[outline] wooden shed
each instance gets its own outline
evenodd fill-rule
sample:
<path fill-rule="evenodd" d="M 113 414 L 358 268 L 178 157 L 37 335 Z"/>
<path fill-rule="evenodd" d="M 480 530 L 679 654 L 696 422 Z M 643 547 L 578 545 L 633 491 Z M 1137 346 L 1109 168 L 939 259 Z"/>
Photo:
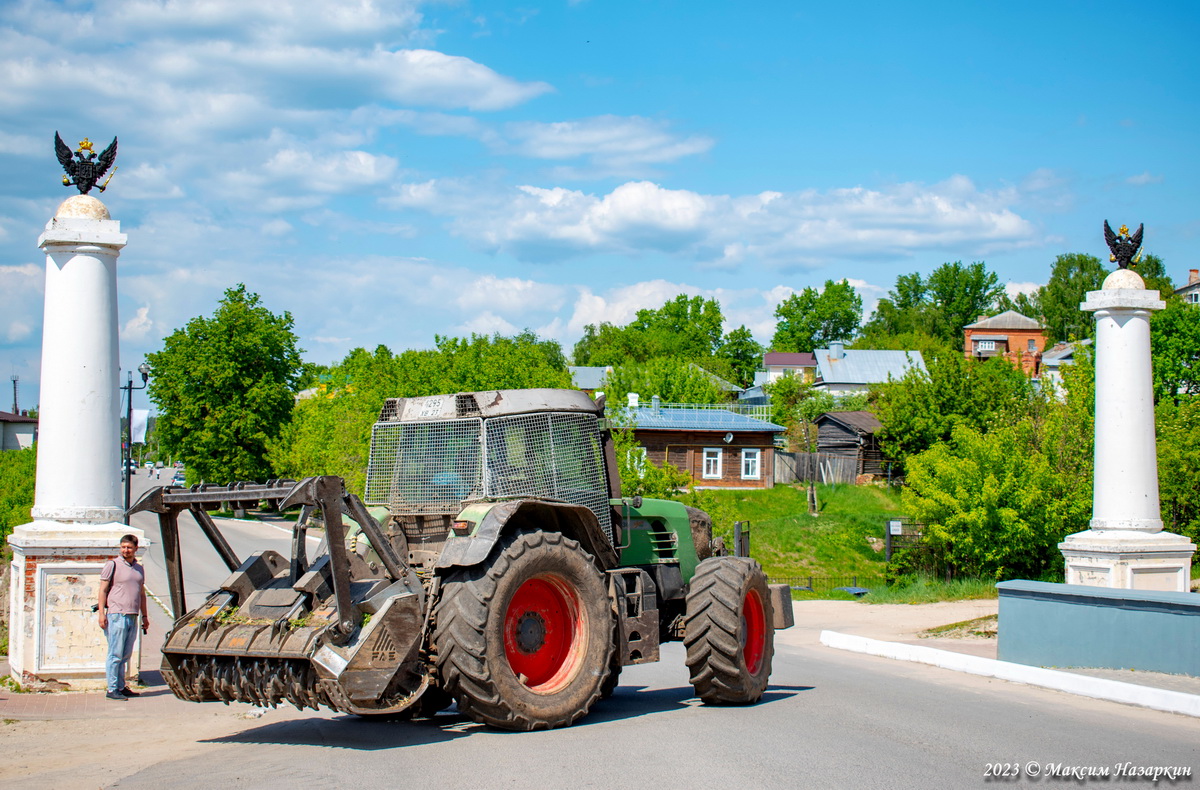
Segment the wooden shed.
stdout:
<path fill-rule="evenodd" d="M 877 432 L 882 425 L 873 413 L 865 411 L 847 411 L 843 412 L 825 412 L 814 421 L 818 429 L 818 453 L 857 459 L 857 474 L 881 475 L 886 473 L 885 462 L 879 447 Z"/>

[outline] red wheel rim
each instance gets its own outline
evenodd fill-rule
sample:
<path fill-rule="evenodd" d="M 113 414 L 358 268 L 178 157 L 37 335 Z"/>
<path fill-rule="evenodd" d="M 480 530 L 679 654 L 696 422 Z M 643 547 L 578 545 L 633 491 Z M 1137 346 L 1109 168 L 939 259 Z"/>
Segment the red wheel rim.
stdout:
<path fill-rule="evenodd" d="M 585 640 L 579 596 L 573 587 L 557 576 L 547 574 L 528 579 L 519 587 L 508 603 L 504 616 L 504 644 L 506 656 L 512 671 L 524 685 L 535 691 L 547 693 L 557 690 L 570 681 L 579 665 Z"/>
<path fill-rule="evenodd" d="M 748 672 L 752 675 L 757 675 L 761 668 L 766 646 L 766 627 L 764 607 L 757 590 L 750 589 L 745 596 L 742 609 L 742 648 L 743 656 Z"/>

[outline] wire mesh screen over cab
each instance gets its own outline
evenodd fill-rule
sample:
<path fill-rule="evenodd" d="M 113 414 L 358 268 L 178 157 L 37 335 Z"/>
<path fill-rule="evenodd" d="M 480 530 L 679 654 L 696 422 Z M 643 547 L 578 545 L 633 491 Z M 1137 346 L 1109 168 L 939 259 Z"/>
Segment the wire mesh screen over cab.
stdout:
<path fill-rule="evenodd" d="M 570 412 L 544 412 L 481 419 L 474 418 L 412 422 L 379 422 L 373 429 L 365 499 L 370 505 L 385 505 L 395 514 L 456 514 L 464 503 L 480 499 L 545 498 L 584 506 L 592 510 L 607 535 L 612 538 L 608 493 L 598 421 L 593 414 Z"/>

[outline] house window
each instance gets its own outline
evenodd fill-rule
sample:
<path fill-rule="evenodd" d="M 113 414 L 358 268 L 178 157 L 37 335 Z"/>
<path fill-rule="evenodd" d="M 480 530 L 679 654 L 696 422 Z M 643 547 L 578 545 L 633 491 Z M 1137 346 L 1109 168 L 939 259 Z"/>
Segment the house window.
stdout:
<path fill-rule="evenodd" d="M 1027 349 L 1029 353 L 1036 353 L 1036 339 L 1029 339 L 1027 345 Z"/>
<path fill-rule="evenodd" d="M 976 343 L 976 351 L 995 351 L 995 340 L 978 340 Z"/>
<path fill-rule="evenodd" d="M 722 448 L 705 448 L 703 452 L 703 463 L 702 476 L 706 479 L 719 479 L 722 475 Z"/>
<path fill-rule="evenodd" d="M 741 455 L 741 478 L 755 480 L 760 479 L 760 466 L 761 450 L 757 449 L 743 449 Z"/>
<path fill-rule="evenodd" d="M 1194 304 L 1200 303 L 1200 292 L 1192 292 L 1187 295 L 1187 302 Z"/>

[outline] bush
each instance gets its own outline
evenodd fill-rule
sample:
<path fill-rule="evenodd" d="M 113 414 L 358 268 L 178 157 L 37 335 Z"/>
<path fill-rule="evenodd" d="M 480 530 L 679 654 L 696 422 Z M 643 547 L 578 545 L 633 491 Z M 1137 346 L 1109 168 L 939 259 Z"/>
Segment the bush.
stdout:
<path fill-rule="evenodd" d="M 36 447 L 31 447 L 26 449 L 0 452 L 0 539 L 6 539 L 14 527 L 31 521 L 31 509 L 33 505 L 36 473 Z"/>

